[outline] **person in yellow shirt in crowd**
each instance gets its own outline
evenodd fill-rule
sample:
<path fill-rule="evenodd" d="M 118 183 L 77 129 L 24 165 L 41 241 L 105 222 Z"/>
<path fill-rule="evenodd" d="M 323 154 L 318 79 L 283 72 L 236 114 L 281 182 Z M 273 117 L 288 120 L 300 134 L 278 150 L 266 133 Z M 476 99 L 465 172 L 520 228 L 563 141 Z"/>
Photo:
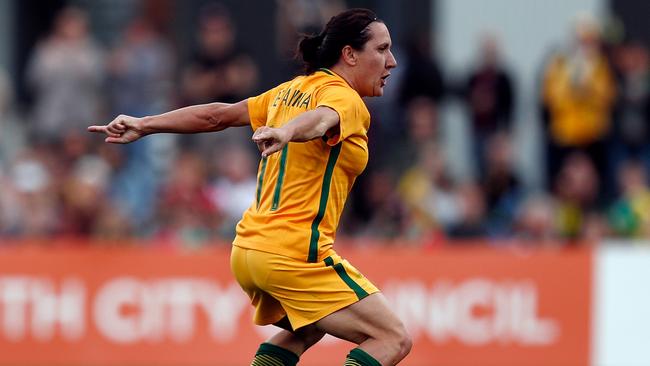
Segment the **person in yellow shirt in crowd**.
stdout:
<path fill-rule="evenodd" d="M 251 365 L 296 365 L 301 354 L 327 334 L 358 344 L 347 356 L 344 365 L 395 365 L 409 353 L 412 342 L 402 323 L 389 308 L 384 297 L 374 285 L 332 249 L 338 224 L 345 202 L 356 177 L 364 170 L 368 157 L 368 132 L 370 116 L 362 98 L 382 95 L 390 70 L 398 65 L 391 51 L 391 39 L 387 26 L 368 9 L 351 9 L 332 17 L 320 34 L 304 37 L 299 43 L 299 52 L 305 65 L 305 73 L 262 94 L 233 104 L 215 103 L 191 106 L 159 115 L 142 118 L 120 115 L 105 126 L 89 126 L 89 131 L 104 133 L 108 143 L 129 143 L 149 134 L 162 132 L 191 133 L 217 131 L 236 126 L 251 126 L 254 131 L 252 138 L 262 153 L 255 199 L 238 224 L 231 256 L 231 269 L 255 308 L 254 322 L 259 325 L 274 324 L 283 329 L 259 347 Z"/>
<path fill-rule="evenodd" d="M 576 43 L 571 45 L 571 49 L 553 56 L 545 69 L 542 94 L 544 104 L 548 112 L 548 153 L 546 159 L 548 163 L 548 185 L 552 186 L 567 157 L 578 151 L 586 154 L 599 171 L 601 187 L 604 180 L 602 176 L 606 170 L 606 138 L 609 134 L 616 93 L 616 85 L 612 69 L 602 49 L 599 26 L 589 15 L 581 15 L 576 19 L 575 31 Z"/>

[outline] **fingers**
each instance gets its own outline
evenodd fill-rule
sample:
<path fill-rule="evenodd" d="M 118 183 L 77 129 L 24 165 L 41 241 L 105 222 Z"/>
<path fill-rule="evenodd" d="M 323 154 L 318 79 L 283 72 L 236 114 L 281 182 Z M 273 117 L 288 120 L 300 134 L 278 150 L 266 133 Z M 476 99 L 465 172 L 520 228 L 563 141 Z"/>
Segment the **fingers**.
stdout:
<path fill-rule="evenodd" d="M 110 137 L 120 138 L 118 137 L 122 136 L 123 132 L 117 132 L 114 130 L 108 129 L 107 127 L 103 126 L 99 126 L 97 126 L 102 128 L 100 129 L 89 130 L 89 131 L 94 132 L 99 132 L 104 133 Z"/>
<path fill-rule="evenodd" d="M 266 157 L 282 149 L 284 145 L 278 139 L 272 138 L 265 138 L 262 136 L 257 136 L 254 140 L 258 148 L 258 150 L 262 153 L 262 157 Z"/>
<path fill-rule="evenodd" d="M 105 126 L 95 125 L 90 126 L 86 129 L 90 132 L 104 133 L 110 137 L 117 138 L 121 137 L 123 133 L 128 129 L 122 122 L 116 122 L 114 121 Z"/>
<path fill-rule="evenodd" d="M 112 122 L 107 125 L 107 131 L 111 134 L 116 135 L 120 135 L 126 130 L 126 126 L 121 122 Z"/>
<path fill-rule="evenodd" d="M 281 150 L 287 143 L 284 137 L 285 137 L 281 129 L 275 128 L 271 128 L 266 126 L 262 126 L 255 131 L 253 135 L 252 139 L 256 144 L 263 157 L 267 157 Z"/>
<path fill-rule="evenodd" d="M 259 128 L 254 132 L 254 133 L 251 139 L 257 143 L 262 141 L 264 140 L 271 139 L 275 138 L 272 132 L 268 127 L 264 126 Z"/>
<path fill-rule="evenodd" d="M 120 137 L 122 133 L 116 133 L 109 130 L 107 126 L 90 126 L 86 129 L 90 132 L 104 133 L 109 136 L 112 137 Z"/>
<path fill-rule="evenodd" d="M 259 141 L 261 142 L 256 142 L 257 147 L 260 152 L 262 152 L 266 149 L 265 145 L 263 141 Z"/>
<path fill-rule="evenodd" d="M 275 143 L 270 146 L 263 151 L 262 152 L 262 157 L 267 157 L 281 150 L 282 149 L 282 145 L 278 143 Z"/>
<path fill-rule="evenodd" d="M 267 157 L 278 151 L 282 149 L 283 145 L 280 143 L 276 141 L 270 141 L 267 140 L 257 143 L 258 149 L 261 153 L 262 157 Z"/>
<path fill-rule="evenodd" d="M 108 136 L 104 141 L 108 143 L 112 143 L 121 144 L 127 143 L 128 141 L 122 137 L 112 137 Z"/>
<path fill-rule="evenodd" d="M 255 131 L 251 139 L 257 144 L 258 150 L 262 153 L 262 157 L 266 157 L 278 150 L 276 145 L 280 145 L 276 135 L 274 134 L 272 129 L 265 126 L 262 126 Z"/>
<path fill-rule="evenodd" d="M 256 141 L 256 146 L 257 144 L 258 150 L 262 153 L 262 157 L 266 157 L 272 154 L 277 151 L 281 148 L 281 144 L 279 142 L 272 140 L 258 140 L 260 141 Z"/>
<path fill-rule="evenodd" d="M 93 125 L 91 126 L 90 126 L 86 129 L 90 132 L 98 132 L 102 133 L 105 132 L 106 126 L 101 126 Z"/>

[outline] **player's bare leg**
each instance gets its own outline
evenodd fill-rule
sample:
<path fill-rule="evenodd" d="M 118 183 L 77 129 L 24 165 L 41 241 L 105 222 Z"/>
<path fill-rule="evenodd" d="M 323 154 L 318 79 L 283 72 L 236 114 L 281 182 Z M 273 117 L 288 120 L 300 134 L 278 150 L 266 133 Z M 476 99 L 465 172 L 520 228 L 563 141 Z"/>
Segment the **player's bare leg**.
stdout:
<path fill-rule="evenodd" d="M 403 359 L 410 351 L 412 342 L 402 323 L 388 307 L 386 300 L 380 292 L 367 297 L 352 305 L 333 313 L 313 324 L 301 328 L 296 331 L 292 331 L 286 318 L 275 324 L 284 329 L 272 337 L 265 343 L 261 347 L 252 366 L 269 365 L 260 361 L 265 357 L 275 357 L 282 361 L 284 365 L 295 365 L 300 355 L 316 343 L 327 333 L 339 338 L 358 344 L 360 346 L 351 352 L 346 362 L 351 361 L 353 365 L 384 366 L 395 365 Z"/>
<path fill-rule="evenodd" d="M 287 318 L 286 317 L 274 325 L 284 328 L 261 345 L 251 366 L 276 365 L 279 360 L 285 366 L 292 366 L 296 364 L 300 356 L 309 348 L 320 340 L 326 333 L 316 328 L 314 324 L 305 326 L 295 331 L 292 330 Z M 272 358 L 276 363 L 265 362 Z"/>
<path fill-rule="evenodd" d="M 279 321 L 281 322 L 274 324 L 284 329 L 269 339 L 268 342 L 279 346 L 289 350 L 299 356 L 316 343 L 326 334 L 324 331 L 320 330 L 313 324 L 302 327 L 295 331 L 291 331 L 291 327 L 286 317 Z"/>
<path fill-rule="evenodd" d="M 402 323 L 389 308 L 385 299 L 381 293 L 376 293 L 368 296 L 356 303 L 327 316 L 314 324 L 318 329 L 334 336 L 358 344 L 358 348 L 352 351 L 348 358 L 349 364 L 392 366 L 401 361 L 410 351 L 412 344 L 411 339 Z"/>

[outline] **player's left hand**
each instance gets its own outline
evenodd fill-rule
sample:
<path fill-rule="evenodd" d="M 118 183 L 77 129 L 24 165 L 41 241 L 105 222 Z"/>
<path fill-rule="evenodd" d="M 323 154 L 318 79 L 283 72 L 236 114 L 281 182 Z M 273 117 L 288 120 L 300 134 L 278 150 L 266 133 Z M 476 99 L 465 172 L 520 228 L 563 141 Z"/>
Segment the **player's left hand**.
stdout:
<path fill-rule="evenodd" d="M 275 128 L 263 126 L 258 128 L 253 135 L 252 139 L 257 145 L 259 150 L 262 154 L 262 157 L 266 157 L 284 148 L 285 145 L 289 142 L 290 138 L 285 130 L 281 128 Z"/>

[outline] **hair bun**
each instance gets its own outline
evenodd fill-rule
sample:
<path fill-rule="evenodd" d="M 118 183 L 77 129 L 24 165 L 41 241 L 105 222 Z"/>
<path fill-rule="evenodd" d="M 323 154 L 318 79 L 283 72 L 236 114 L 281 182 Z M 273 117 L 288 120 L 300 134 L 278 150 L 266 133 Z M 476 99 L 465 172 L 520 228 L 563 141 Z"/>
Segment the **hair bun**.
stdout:
<path fill-rule="evenodd" d="M 302 55 L 302 59 L 306 65 L 308 65 L 310 69 L 314 69 L 310 71 L 312 71 L 318 68 L 317 66 L 319 57 L 319 48 L 321 45 L 324 38 L 324 34 L 317 35 L 305 35 L 302 39 L 299 44 L 298 51 Z"/>

